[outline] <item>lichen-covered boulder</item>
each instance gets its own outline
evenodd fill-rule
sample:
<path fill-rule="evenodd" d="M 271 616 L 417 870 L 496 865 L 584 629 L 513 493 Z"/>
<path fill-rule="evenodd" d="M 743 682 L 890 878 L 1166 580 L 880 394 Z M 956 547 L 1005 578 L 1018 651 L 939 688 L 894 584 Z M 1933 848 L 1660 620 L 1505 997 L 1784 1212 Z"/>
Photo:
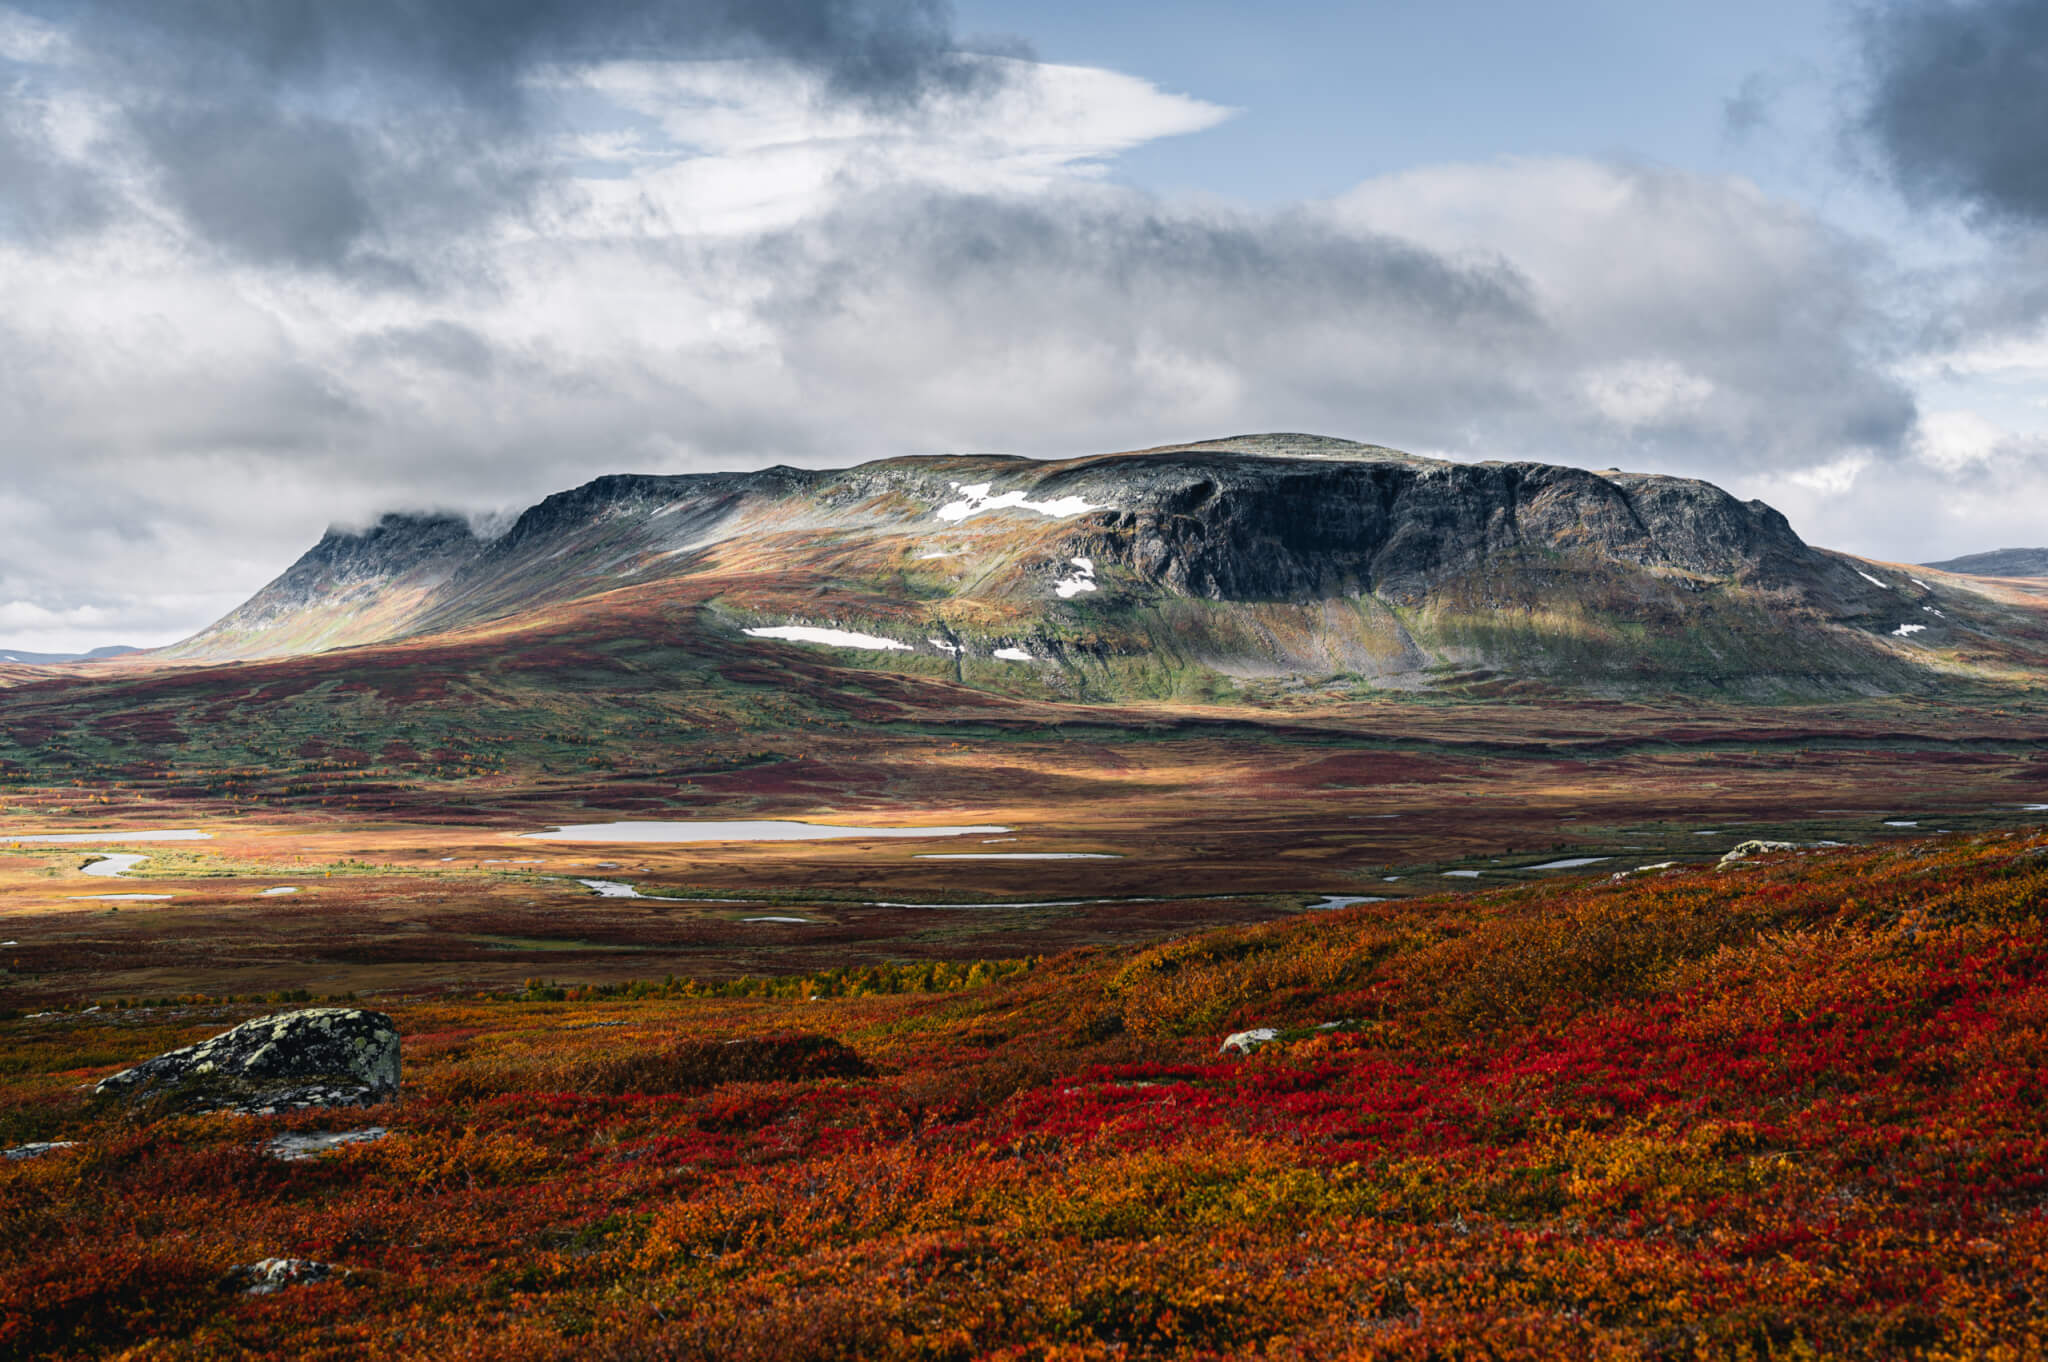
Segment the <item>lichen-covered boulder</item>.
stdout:
<path fill-rule="evenodd" d="M 285 1258 L 272 1258 L 231 1269 L 225 1280 L 226 1286 L 252 1296 L 268 1295 L 292 1287 L 335 1281 L 346 1283 L 353 1275 L 346 1270 L 315 1260 Z"/>
<path fill-rule="evenodd" d="M 1794 842 L 1753 839 L 1739 843 L 1722 857 L 1720 864 L 1726 866 L 1744 861 L 1754 856 L 1801 850 L 1803 845 Z"/>
<path fill-rule="evenodd" d="M 200 1043 L 170 1052 L 101 1081 L 95 1095 L 157 1101 L 191 1112 L 222 1111 L 255 1114 L 328 1106 L 365 1105 L 396 1094 L 400 1076 L 400 1042 L 394 1023 L 385 1013 L 349 1008 L 315 1008 L 256 1019 Z"/>
<path fill-rule="evenodd" d="M 1218 1055 L 1238 1054 L 1247 1056 L 1260 1047 L 1276 1040 L 1280 1034 L 1276 1028 L 1262 1027 L 1231 1034 L 1223 1042 Z"/>

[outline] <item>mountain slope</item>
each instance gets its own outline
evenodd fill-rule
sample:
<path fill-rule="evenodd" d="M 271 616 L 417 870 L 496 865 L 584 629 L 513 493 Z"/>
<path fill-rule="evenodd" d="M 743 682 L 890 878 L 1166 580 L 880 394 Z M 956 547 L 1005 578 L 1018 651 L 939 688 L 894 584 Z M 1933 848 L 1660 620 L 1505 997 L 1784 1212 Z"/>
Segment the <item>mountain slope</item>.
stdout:
<path fill-rule="evenodd" d="M 42 653 L 0 648 L 0 663 L 27 666 L 39 666 L 108 659 L 125 656 L 138 652 L 136 648 L 118 645 L 101 647 L 82 653 Z"/>
<path fill-rule="evenodd" d="M 242 659 L 299 654 L 382 640 L 406 633 L 410 622 L 462 564 L 473 558 L 483 545 L 463 519 L 448 515 L 387 514 L 365 531 L 331 529 L 316 546 L 250 600 L 200 634 L 154 653 L 157 658 Z"/>
<path fill-rule="evenodd" d="M 2033 577 L 2048 578 L 2048 548 L 2010 548 L 1964 556 L 1926 565 L 1940 570 L 1971 575 L 1999 577 Z"/>
<path fill-rule="evenodd" d="M 1454 464 L 1324 437 L 1269 434 L 1053 462 L 987 455 L 889 459 L 850 468 L 672 476 L 614 475 L 545 499 L 488 541 L 453 516 L 390 516 L 364 533 L 337 531 L 226 620 L 158 656 L 202 661 L 281 656 L 471 627 L 534 610 L 689 578 L 718 585 L 706 608 L 727 634 L 772 627 L 796 642 L 863 636 L 868 660 L 997 687 L 1039 687 L 1081 698 L 1203 693 L 1253 679 L 1352 677 L 1399 688 L 1503 678 L 1606 688 L 1703 686 L 1759 695 L 1913 689 L 1931 669 L 2011 669 L 2036 655 L 2038 626 L 1975 596 L 1805 545 L 1779 512 L 1695 480 L 1524 463 Z"/>

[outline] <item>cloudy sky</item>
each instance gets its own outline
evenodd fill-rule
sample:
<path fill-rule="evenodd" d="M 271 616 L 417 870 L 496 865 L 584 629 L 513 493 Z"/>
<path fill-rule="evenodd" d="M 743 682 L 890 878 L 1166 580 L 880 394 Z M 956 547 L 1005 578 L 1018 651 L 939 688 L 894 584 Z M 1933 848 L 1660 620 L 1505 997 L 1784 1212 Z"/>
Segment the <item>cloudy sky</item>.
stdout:
<path fill-rule="evenodd" d="M 924 0 L 0 0 L 0 645 L 46 650 L 172 641 L 239 603 L 333 524 L 393 509 L 502 510 L 609 471 L 677 472 L 959 450 L 1071 454 L 1262 430 L 1313 430 L 1459 459 L 1524 458 L 1701 475 L 1780 506 L 1812 541 L 1909 562 L 2048 538 L 2048 0 L 1671 0 L 1063 4 Z"/>

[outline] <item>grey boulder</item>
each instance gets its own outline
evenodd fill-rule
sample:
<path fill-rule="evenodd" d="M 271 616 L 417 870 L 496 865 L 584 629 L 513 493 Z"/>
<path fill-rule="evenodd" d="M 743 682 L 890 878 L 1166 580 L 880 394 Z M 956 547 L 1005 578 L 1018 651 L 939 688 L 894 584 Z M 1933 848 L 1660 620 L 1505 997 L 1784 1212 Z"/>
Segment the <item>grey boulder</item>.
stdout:
<path fill-rule="evenodd" d="M 1222 1042 L 1218 1055 L 1248 1055 L 1260 1047 L 1277 1039 L 1279 1035 L 1277 1028 L 1261 1027 L 1231 1034 Z"/>
<path fill-rule="evenodd" d="M 248 1265 L 237 1266 L 227 1274 L 226 1285 L 252 1296 L 268 1295 L 293 1286 L 311 1285 L 333 1281 L 346 1283 L 353 1274 L 329 1264 L 313 1260 L 284 1258 L 270 1258 Z"/>
<path fill-rule="evenodd" d="M 161 1100 L 185 1110 L 264 1114 L 317 1107 L 366 1105 L 397 1093 L 400 1075 L 400 1042 L 394 1023 L 385 1013 L 349 1008 L 314 1008 L 252 1020 L 205 1041 L 170 1052 L 102 1080 L 94 1090 L 97 1096 Z"/>
<path fill-rule="evenodd" d="M 1720 864 L 1724 866 L 1743 861 L 1755 856 L 1802 850 L 1802 844 L 1793 842 L 1753 839 L 1739 843 L 1722 857 Z"/>

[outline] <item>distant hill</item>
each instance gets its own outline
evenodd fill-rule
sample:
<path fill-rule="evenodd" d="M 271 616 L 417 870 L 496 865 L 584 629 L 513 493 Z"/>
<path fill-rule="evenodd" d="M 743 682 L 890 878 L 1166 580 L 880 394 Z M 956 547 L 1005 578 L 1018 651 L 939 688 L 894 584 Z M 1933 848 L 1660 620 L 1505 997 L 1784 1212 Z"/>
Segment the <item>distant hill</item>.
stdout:
<path fill-rule="evenodd" d="M 824 654 L 865 667 L 922 672 L 979 688 L 1074 699 L 1211 698 L 1326 679 L 1399 690 L 1545 685 L 1618 693 L 1701 689 L 1747 697 L 1893 692 L 1935 685 L 1973 663 L 2032 668 L 2039 640 L 2019 637 L 1984 597 L 1806 544 L 1777 510 L 1697 480 L 1529 462 L 1456 464 L 1324 436 L 1257 435 L 1049 462 L 996 454 L 893 458 L 842 469 L 603 477 L 529 507 L 502 535 L 480 536 L 459 516 L 390 514 L 366 530 L 334 529 L 279 578 L 215 625 L 152 658 L 216 662 L 282 657 L 628 611 L 657 601 L 703 656 Z"/>
<path fill-rule="evenodd" d="M 2048 578 L 2048 548 L 2008 548 L 1929 563 L 1925 566 L 1945 571 L 1973 575 L 1997 577 L 2033 577 Z"/>
<path fill-rule="evenodd" d="M 0 648 L 0 663 L 9 663 L 21 665 L 46 665 L 105 659 L 133 654 L 141 650 L 126 646 L 106 646 L 82 653 L 42 653 Z"/>

